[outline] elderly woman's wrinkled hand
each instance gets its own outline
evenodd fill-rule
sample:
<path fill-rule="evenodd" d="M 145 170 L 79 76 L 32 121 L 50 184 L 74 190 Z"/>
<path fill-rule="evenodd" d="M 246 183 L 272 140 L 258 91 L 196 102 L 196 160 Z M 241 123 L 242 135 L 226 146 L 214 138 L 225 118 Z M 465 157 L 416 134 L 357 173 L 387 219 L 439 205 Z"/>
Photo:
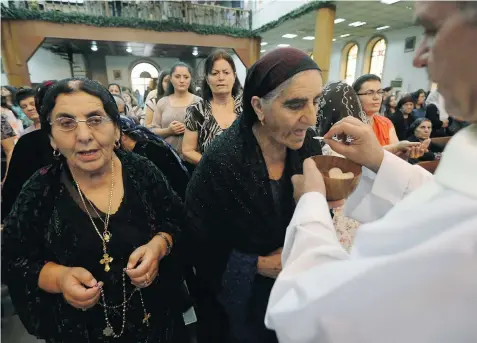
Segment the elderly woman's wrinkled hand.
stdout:
<path fill-rule="evenodd" d="M 312 158 L 309 158 L 304 161 L 303 166 L 303 175 L 295 175 L 292 177 L 292 181 L 294 188 L 294 197 L 297 203 L 302 195 L 309 192 L 318 192 L 322 194 L 326 197 L 326 190 L 322 174 L 321 174 Z"/>
<path fill-rule="evenodd" d="M 324 136 L 324 142 L 330 146 L 332 150 L 356 163 L 366 167 L 376 172 L 378 171 L 384 156 L 384 151 L 378 141 L 372 128 L 358 119 L 353 117 L 348 116 L 335 124 Z M 344 139 L 337 141 L 331 139 L 335 136 L 340 137 L 344 137 Z M 346 142 L 346 137 L 352 137 L 352 140 Z"/>
<path fill-rule="evenodd" d="M 102 282 L 98 282 L 88 270 L 80 267 L 72 267 L 65 270 L 58 279 L 58 287 L 63 295 L 64 299 L 73 307 L 84 310 L 94 307 L 100 298 L 101 292 Z"/>
<path fill-rule="evenodd" d="M 159 261 L 166 255 L 167 249 L 164 241 L 160 236 L 156 236 L 148 243 L 138 248 L 130 255 L 126 270 L 126 274 L 129 276 L 133 285 L 139 288 L 145 288 L 152 284 L 152 283 L 158 274 Z"/>

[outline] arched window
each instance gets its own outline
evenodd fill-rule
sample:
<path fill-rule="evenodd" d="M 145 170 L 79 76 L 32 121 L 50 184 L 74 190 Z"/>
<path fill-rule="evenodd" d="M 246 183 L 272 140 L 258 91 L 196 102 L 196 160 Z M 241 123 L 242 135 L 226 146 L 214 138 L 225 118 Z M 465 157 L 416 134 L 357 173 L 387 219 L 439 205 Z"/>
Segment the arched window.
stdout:
<path fill-rule="evenodd" d="M 370 74 L 374 74 L 382 78 L 383 71 L 384 67 L 384 63 L 387 45 L 385 39 L 382 38 L 376 42 L 373 46 L 371 52 L 371 56 L 369 72 Z"/>
<path fill-rule="evenodd" d="M 348 42 L 344 47 L 341 54 L 340 71 L 340 79 L 351 85 L 354 81 L 356 77 L 356 70 L 359 48 L 356 42 Z"/>
<path fill-rule="evenodd" d="M 358 46 L 355 44 L 351 46 L 351 47 L 348 51 L 346 58 L 345 78 L 345 82 L 350 85 L 355 81 L 356 75 L 356 68 L 358 52 Z"/>
<path fill-rule="evenodd" d="M 148 86 L 150 81 L 154 78 L 158 78 L 159 72 L 155 66 L 150 63 L 142 62 L 137 64 L 132 68 L 131 73 L 131 77 L 132 89 L 133 93 L 137 88 L 143 97 L 143 95 Z"/>

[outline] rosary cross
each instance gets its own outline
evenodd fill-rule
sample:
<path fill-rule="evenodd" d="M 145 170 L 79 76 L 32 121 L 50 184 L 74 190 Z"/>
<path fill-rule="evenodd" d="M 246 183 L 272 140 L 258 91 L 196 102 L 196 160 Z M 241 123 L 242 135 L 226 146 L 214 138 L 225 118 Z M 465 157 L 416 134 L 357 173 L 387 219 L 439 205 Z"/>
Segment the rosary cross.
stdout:
<path fill-rule="evenodd" d="M 104 264 L 105 266 L 104 270 L 107 272 L 109 272 L 110 268 L 110 265 L 109 265 L 113 260 L 113 258 L 109 256 L 110 255 L 106 253 L 104 254 L 103 255 L 103 259 L 100 260 L 100 264 Z"/>
<path fill-rule="evenodd" d="M 146 313 L 143 320 L 143 325 L 145 322 L 148 326 L 149 324 L 149 319 L 151 316 L 151 314 L 150 313 Z"/>

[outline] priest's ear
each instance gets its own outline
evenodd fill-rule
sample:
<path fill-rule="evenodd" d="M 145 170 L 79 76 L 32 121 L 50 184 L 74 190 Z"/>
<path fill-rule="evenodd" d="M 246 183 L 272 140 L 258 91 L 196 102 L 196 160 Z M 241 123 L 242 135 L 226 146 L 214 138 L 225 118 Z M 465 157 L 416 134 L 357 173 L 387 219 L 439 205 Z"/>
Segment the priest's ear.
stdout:
<path fill-rule="evenodd" d="M 263 122 L 264 118 L 264 102 L 261 98 L 257 96 L 253 96 L 251 100 L 251 104 L 260 122 Z"/>

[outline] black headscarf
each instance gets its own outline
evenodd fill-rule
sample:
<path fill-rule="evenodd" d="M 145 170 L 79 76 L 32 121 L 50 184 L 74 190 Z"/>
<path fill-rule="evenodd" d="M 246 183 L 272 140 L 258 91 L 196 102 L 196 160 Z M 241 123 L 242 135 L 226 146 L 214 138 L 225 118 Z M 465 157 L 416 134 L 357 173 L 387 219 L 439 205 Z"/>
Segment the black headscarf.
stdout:
<path fill-rule="evenodd" d="M 248 70 L 243 93 L 243 116 L 247 125 L 251 125 L 257 120 L 257 116 L 251 104 L 251 100 L 253 96 L 263 97 L 293 76 L 303 71 L 310 70 L 322 71 L 318 66 L 307 54 L 300 50 L 293 48 L 278 48 L 266 54 Z"/>

